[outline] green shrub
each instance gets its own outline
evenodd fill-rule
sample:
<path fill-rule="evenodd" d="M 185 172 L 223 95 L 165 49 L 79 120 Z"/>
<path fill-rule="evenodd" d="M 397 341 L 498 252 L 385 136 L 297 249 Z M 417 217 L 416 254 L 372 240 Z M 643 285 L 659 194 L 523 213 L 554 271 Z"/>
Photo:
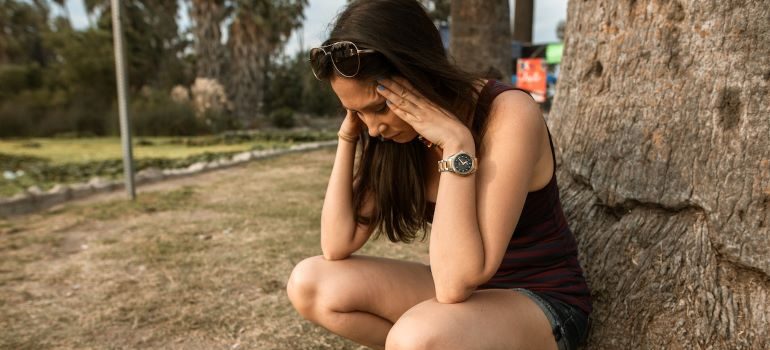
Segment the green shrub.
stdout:
<path fill-rule="evenodd" d="M 38 88 L 41 84 L 42 80 L 40 67 L 35 64 L 31 65 L 14 65 L 0 65 L 0 101 L 17 94 L 21 91 Z"/>
<path fill-rule="evenodd" d="M 43 90 L 36 90 L 34 91 L 24 91 L 5 100 L 0 103 L 0 137 L 8 137 L 31 136 L 39 135 L 43 120 L 49 107 L 50 99 L 50 94 Z"/>
<path fill-rule="evenodd" d="M 240 128 L 239 122 L 232 113 L 230 113 L 223 111 L 207 110 L 203 115 L 203 120 L 209 133 L 217 133 L 224 132 L 230 130 L 235 130 Z"/>
<path fill-rule="evenodd" d="M 138 136 L 186 136 L 197 135 L 205 132 L 207 128 L 202 121 L 197 119 L 191 105 L 187 103 L 179 103 L 172 100 L 166 94 L 155 92 L 150 92 L 147 96 L 143 96 L 132 101 L 131 105 L 130 116 L 134 132 Z"/>
<path fill-rule="evenodd" d="M 0 103 L 0 137 L 46 137 L 63 134 L 75 136 L 83 136 L 106 135 L 111 131 L 111 124 L 118 122 L 107 119 L 109 105 L 104 101 L 98 99 L 74 98 L 68 101 L 67 94 L 61 90 L 51 91 L 46 89 L 24 90 Z"/>
<path fill-rule="evenodd" d="M 294 112 L 291 108 L 284 107 L 273 111 L 270 115 L 270 120 L 272 125 L 278 128 L 285 129 L 292 128 L 296 126 L 296 120 L 294 116 Z"/>

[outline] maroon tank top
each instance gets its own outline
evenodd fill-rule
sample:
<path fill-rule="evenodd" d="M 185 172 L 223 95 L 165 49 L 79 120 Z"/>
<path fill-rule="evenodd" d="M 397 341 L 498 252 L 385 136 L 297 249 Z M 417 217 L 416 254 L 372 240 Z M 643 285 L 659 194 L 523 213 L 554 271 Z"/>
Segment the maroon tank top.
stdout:
<path fill-rule="evenodd" d="M 552 140 L 549 131 L 549 139 L 554 165 L 554 172 L 549 183 L 542 189 L 528 193 L 519 219 L 500 266 L 494 276 L 477 289 L 507 288 L 523 288 L 542 293 L 553 298 L 577 307 L 587 314 L 591 314 L 592 308 L 590 293 L 577 257 L 577 244 L 563 214 L 555 172 L 556 163 Z M 500 93 L 517 88 L 490 79 L 480 93 L 478 106 L 475 112 L 475 120 L 485 120 L 492 102 Z M 435 204 L 428 202 L 427 217 L 432 220 Z"/>

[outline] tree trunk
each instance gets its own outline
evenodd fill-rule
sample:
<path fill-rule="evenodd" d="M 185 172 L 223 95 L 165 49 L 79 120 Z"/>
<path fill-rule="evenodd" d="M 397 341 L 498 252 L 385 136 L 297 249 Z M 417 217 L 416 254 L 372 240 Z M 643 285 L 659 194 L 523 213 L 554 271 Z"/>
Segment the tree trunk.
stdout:
<path fill-rule="evenodd" d="M 770 58 L 770 0 L 741 0 L 719 1 L 671 0 L 587 1 L 569 2 L 565 56 L 555 102 L 549 121 L 559 155 L 559 175 L 565 212 L 579 241 L 581 260 L 594 295 L 594 323 L 589 349 L 770 349 L 770 299 Z"/>
<path fill-rule="evenodd" d="M 237 16 L 231 25 L 229 31 L 230 63 L 231 67 L 228 92 L 231 96 L 235 114 L 244 126 L 250 128 L 255 127 L 258 120 L 263 94 L 263 74 L 265 46 L 265 34 L 261 27 L 253 21 L 255 16 L 245 12 L 241 15 Z"/>
<path fill-rule="evenodd" d="M 515 10 L 513 22 L 513 31 L 512 35 L 514 40 L 525 43 L 531 43 L 532 40 L 534 9 L 534 0 L 515 0 Z"/>
<path fill-rule="evenodd" d="M 512 71 L 511 42 L 509 6 L 508 0 L 453 0 L 451 8 L 451 38 L 450 51 L 456 64 L 467 71 L 489 77 L 500 77 L 505 81 L 509 81 Z"/>
<path fill-rule="evenodd" d="M 196 77 L 216 80 L 217 82 L 222 83 L 225 76 L 223 69 L 226 58 L 226 53 L 224 45 L 222 44 L 221 23 L 225 16 L 225 11 L 223 1 L 219 0 L 214 1 L 208 0 L 192 0 L 190 10 L 190 16 L 193 22 L 192 30 L 195 40 L 196 64 Z"/>

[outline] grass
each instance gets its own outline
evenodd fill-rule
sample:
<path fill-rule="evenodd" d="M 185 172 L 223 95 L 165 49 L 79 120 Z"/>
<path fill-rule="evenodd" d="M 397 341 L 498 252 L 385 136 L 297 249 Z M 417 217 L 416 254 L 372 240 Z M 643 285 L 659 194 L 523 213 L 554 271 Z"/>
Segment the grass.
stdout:
<path fill-rule="evenodd" d="M 0 178 L 0 197 L 9 197 L 22 192 L 33 185 L 46 191 L 58 183 L 65 184 L 88 181 L 92 177 L 101 177 L 111 179 L 123 178 L 122 150 L 119 138 L 51 138 L 47 139 L 10 139 L 0 140 L 0 172 L 21 170 L 23 175 L 14 179 Z M 166 137 L 136 138 L 133 143 L 133 152 L 137 171 L 150 167 L 161 168 L 182 168 L 199 161 L 207 161 L 221 157 L 228 157 L 240 152 L 265 149 L 286 148 L 297 142 L 334 139 L 335 134 L 325 131 L 271 131 L 192 137 Z"/>
<path fill-rule="evenodd" d="M 99 138 L 61 138 L 0 139 L 0 153 L 11 155 L 36 157 L 47 161 L 53 165 L 109 160 L 122 158 L 122 147 L 120 137 L 101 137 Z M 198 137 L 141 137 L 133 139 L 133 151 L 135 159 L 155 158 L 177 159 L 207 153 L 223 153 L 249 151 L 256 148 L 265 149 L 280 147 L 285 147 L 293 143 L 290 136 L 284 137 L 256 137 L 250 140 L 235 140 L 231 142 L 217 142 L 216 136 L 200 136 Z M 319 138 L 332 139 L 327 135 L 321 132 Z"/>
<path fill-rule="evenodd" d="M 121 142 L 119 138 L 87 138 L 83 139 L 34 139 L 12 140 L 0 140 L 0 153 L 37 157 L 47 160 L 54 165 L 118 159 L 122 157 Z M 152 145 L 134 143 L 133 149 L 135 158 L 182 158 L 207 152 L 218 153 L 241 151 L 246 151 L 259 142 L 227 145 L 190 146 L 169 143 L 170 138 L 143 138 L 138 140 L 152 142 Z"/>
<path fill-rule="evenodd" d="M 284 290 L 293 265 L 307 257 L 320 253 L 318 230 L 323 195 L 333 159 L 333 150 L 322 150 L 250 163 L 244 166 L 154 185 L 151 190 L 144 190 L 133 203 L 120 199 L 121 195 L 88 203 L 72 204 L 40 214 L 0 221 L 0 349 L 45 349 L 72 348 L 95 349 L 337 349 L 350 350 L 362 348 L 300 318 L 291 307 Z M 427 244 L 397 245 L 382 239 L 368 243 L 360 253 L 425 261 Z"/>

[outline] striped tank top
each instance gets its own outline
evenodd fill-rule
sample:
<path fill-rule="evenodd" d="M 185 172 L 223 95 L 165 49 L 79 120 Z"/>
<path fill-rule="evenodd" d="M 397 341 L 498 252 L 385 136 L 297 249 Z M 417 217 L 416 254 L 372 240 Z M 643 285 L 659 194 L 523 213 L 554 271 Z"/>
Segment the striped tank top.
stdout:
<path fill-rule="evenodd" d="M 592 310 L 590 293 L 577 257 L 577 243 L 566 221 L 561 205 L 555 171 L 555 158 L 553 145 L 549 131 L 549 139 L 554 165 L 554 172 L 550 181 L 543 189 L 528 193 L 520 217 L 500 266 L 494 276 L 477 289 L 508 288 L 523 288 L 542 293 L 555 299 L 577 307 L 589 315 Z M 492 100 L 501 93 L 515 88 L 500 82 L 489 80 L 480 93 L 475 119 L 480 120 L 486 119 Z M 435 205 L 429 202 L 427 217 L 431 222 Z"/>

